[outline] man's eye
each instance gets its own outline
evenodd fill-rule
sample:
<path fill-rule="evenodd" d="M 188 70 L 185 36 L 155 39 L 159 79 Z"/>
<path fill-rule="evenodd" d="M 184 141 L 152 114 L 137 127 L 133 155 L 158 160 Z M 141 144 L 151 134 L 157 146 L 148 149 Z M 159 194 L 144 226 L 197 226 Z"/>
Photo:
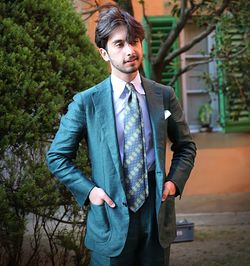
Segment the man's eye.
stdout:
<path fill-rule="evenodd" d="M 117 47 L 122 47 L 123 45 L 123 43 L 121 42 L 119 42 L 114 45 Z"/>

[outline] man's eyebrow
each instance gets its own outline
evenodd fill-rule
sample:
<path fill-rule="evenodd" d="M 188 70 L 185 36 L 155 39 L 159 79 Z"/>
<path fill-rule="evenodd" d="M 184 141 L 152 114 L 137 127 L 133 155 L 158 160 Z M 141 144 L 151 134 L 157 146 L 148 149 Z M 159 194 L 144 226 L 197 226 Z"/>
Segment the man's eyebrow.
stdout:
<path fill-rule="evenodd" d="M 120 42 L 124 42 L 124 40 L 120 39 L 116 40 L 115 40 L 111 43 L 115 44 Z"/>

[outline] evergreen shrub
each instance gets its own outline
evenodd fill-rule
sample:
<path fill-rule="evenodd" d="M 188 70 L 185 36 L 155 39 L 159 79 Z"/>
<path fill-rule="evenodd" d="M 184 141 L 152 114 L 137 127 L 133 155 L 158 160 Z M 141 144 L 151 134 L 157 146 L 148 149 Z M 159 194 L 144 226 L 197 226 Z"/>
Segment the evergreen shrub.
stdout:
<path fill-rule="evenodd" d="M 0 265 L 19 265 L 23 262 L 33 265 L 39 265 L 42 261 L 42 244 L 46 235 L 49 249 L 48 258 L 55 266 L 58 259 L 63 266 L 71 257 L 77 265 L 84 260 L 81 251 L 81 243 L 84 232 L 84 221 L 85 213 L 80 213 L 71 196 L 49 173 L 45 161 L 45 153 L 58 127 L 60 117 L 73 95 L 77 92 L 88 88 L 102 80 L 107 74 L 107 69 L 105 64 L 100 58 L 95 48 L 86 35 L 85 26 L 69 0 L 8 0 L 0 2 L 0 115 L 0 243 Z M 33 214 L 33 233 L 28 239 L 28 252 L 24 250 L 25 233 L 27 229 L 27 218 Z M 89 169 L 84 142 L 80 150 L 80 155 L 77 163 L 89 173 Z M 74 240 L 73 236 L 82 236 Z M 68 252 L 73 252 L 71 256 L 67 256 Z M 65 249 L 59 249 L 60 244 Z"/>

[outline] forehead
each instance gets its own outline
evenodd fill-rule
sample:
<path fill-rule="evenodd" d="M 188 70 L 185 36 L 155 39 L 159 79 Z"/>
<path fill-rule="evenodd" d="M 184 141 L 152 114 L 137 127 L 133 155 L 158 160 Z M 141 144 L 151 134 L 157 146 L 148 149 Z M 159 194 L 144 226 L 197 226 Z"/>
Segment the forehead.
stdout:
<path fill-rule="evenodd" d="M 127 34 L 128 34 L 126 26 L 119 26 L 113 30 L 108 39 L 108 42 L 112 43 L 117 41 L 119 40 L 123 40 L 124 42 L 127 38 Z"/>

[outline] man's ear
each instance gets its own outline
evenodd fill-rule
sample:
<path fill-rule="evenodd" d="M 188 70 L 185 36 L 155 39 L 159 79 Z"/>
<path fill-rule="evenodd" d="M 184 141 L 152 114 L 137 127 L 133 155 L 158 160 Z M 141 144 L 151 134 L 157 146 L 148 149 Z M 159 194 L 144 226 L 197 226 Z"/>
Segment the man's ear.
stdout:
<path fill-rule="evenodd" d="M 106 50 L 102 48 L 99 48 L 99 52 L 104 60 L 107 62 L 109 61 L 109 56 Z"/>

